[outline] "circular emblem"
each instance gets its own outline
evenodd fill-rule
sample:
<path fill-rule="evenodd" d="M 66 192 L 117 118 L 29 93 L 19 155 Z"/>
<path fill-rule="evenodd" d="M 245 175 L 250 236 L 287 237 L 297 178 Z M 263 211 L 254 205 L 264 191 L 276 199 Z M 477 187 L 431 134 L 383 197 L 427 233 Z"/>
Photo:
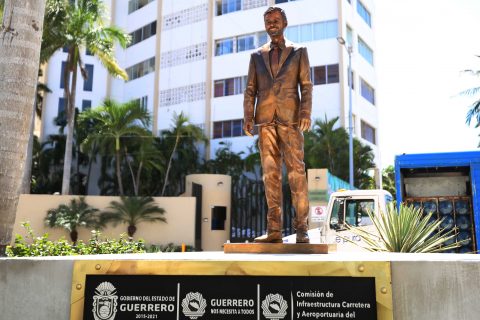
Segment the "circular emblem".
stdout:
<path fill-rule="evenodd" d="M 206 306 L 207 306 L 206 301 L 203 297 L 199 292 L 189 292 L 186 296 L 182 301 L 183 314 L 189 318 L 194 320 L 204 315 Z"/>
<path fill-rule="evenodd" d="M 284 319 L 286 315 L 286 311 L 288 307 L 287 303 L 280 294 L 270 294 L 262 301 L 262 305 L 263 315 L 268 319 L 275 320 Z"/>

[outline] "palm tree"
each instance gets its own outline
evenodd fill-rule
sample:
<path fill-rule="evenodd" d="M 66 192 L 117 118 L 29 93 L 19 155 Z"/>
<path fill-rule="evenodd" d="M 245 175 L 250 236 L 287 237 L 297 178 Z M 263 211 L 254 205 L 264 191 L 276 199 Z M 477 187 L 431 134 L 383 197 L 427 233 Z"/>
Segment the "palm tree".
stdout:
<path fill-rule="evenodd" d="M 46 26 L 43 38 L 42 49 L 42 61 L 44 62 L 56 51 L 64 47 L 68 48 L 68 52 L 65 70 L 63 77 L 64 81 L 64 95 L 66 100 L 67 132 L 62 188 L 62 194 L 68 194 L 70 185 L 70 174 L 72 163 L 72 153 L 75 107 L 76 83 L 79 68 L 83 79 L 88 78 L 88 73 L 84 67 L 80 53 L 82 48 L 86 48 L 99 59 L 111 75 L 127 80 L 128 78 L 126 72 L 120 68 L 115 59 L 113 50 L 116 43 L 125 48 L 129 40 L 129 36 L 119 29 L 112 26 L 108 27 L 104 25 L 105 19 L 105 7 L 102 0 L 79 0 L 75 2 L 54 0 L 47 0 Z M 72 80 L 70 84 L 70 74 Z"/>
<path fill-rule="evenodd" d="M 88 205 L 85 201 L 84 197 L 80 197 L 78 201 L 76 199 L 72 199 L 69 205 L 62 204 L 55 209 L 48 210 L 45 220 L 46 225 L 52 228 L 56 227 L 65 229 L 70 233 L 70 237 L 73 243 L 76 243 L 78 238 L 78 227 L 94 228 L 98 229 L 101 225 L 98 214 L 99 210 Z"/>
<path fill-rule="evenodd" d="M 189 121 L 188 117 L 181 112 L 180 114 L 174 114 L 173 123 L 173 127 L 171 131 L 167 131 L 163 133 L 164 137 L 167 138 L 169 137 L 174 139 L 174 143 L 168 162 L 163 186 L 161 196 L 164 196 L 166 188 L 169 182 L 169 175 L 172 165 L 172 161 L 176 154 L 177 149 L 182 139 L 189 138 L 196 142 L 201 142 L 208 143 L 208 140 L 203 131 L 200 127 L 188 123 Z"/>
<path fill-rule="evenodd" d="M 395 177 L 395 173 L 394 166 L 391 165 L 386 168 L 382 170 L 382 181 L 383 189 L 390 192 L 395 200 L 396 196 Z"/>
<path fill-rule="evenodd" d="M 308 168 L 326 168 L 334 175 L 346 181 L 349 175 L 348 156 L 348 134 L 344 127 L 335 128 L 338 117 L 328 120 L 325 116 L 325 120 L 316 120 L 311 131 L 305 133 L 305 163 Z M 371 185 L 371 177 L 367 174 L 367 170 L 376 166 L 373 161 L 374 155 L 371 148 L 367 145 L 362 144 L 358 139 L 354 138 L 353 141 L 354 156 L 353 154 L 355 171 L 354 174 L 355 187 L 364 188 Z"/>
<path fill-rule="evenodd" d="M 0 30 L 0 82 L 0 210 L 0 255 L 4 255 L 5 249 L 9 243 L 14 222 L 18 198 L 22 186 L 23 174 L 25 167 L 25 154 L 28 146 L 30 121 L 35 98 L 35 90 L 40 52 L 45 0 L 32 1 L 26 0 L 9 0 L 4 3 L 4 14 Z"/>
<path fill-rule="evenodd" d="M 162 222 L 166 223 L 166 218 L 162 216 L 165 212 L 165 210 L 157 205 L 152 197 L 122 197 L 120 202 L 116 201 L 111 201 L 107 211 L 103 212 L 101 217 L 103 223 L 113 222 L 115 224 L 120 223 L 127 223 L 128 225 L 127 232 L 129 237 L 133 237 L 137 229 L 137 224 L 142 221 L 147 222 Z"/>
<path fill-rule="evenodd" d="M 469 111 L 467 112 L 466 121 L 467 124 L 470 125 L 472 119 L 474 118 L 476 122 L 475 126 L 478 127 L 480 126 L 480 98 L 477 98 L 472 104 Z M 473 96 L 477 96 L 480 92 L 480 87 L 474 87 L 461 92 L 460 95 Z M 471 75 L 479 77 L 480 75 L 480 70 L 464 70 L 464 72 L 471 74 Z M 480 58 L 480 55 L 476 56 Z"/>
<path fill-rule="evenodd" d="M 93 141 L 98 141 L 104 145 L 114 146 L 115 161 L 116 167 L 116 173 L 119 190 L 120 195 L 124 195 L 124 191 L 121 172 L 121 163 L 122 139 L 133 136 L 148 137 L 152 134 L 146 129 L 149 127 L 151 118 L 149 113 L 144 107 L 140 106 L 139 102 L 134 100 L 129 102 L 121 104 L 107 98 L 99 108 L 91 109 L 84 112 L 80 115 L 81 121 L 94 121 L 94 132 L 83 142 L 87 145 L 93 143 Z"/>

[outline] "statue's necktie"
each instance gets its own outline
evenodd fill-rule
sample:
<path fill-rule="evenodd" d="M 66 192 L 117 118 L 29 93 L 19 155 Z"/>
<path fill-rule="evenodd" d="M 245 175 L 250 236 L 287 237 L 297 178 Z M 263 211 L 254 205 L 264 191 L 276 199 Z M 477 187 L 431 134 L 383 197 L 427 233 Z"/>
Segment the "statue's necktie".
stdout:
<path fill-rule="evenodd" d="M 276 45 L 272 50 L 272 52 L 270 64 L 273 76 L 274 78 L 277 75 L 279 67 L 279 49 Z"/>

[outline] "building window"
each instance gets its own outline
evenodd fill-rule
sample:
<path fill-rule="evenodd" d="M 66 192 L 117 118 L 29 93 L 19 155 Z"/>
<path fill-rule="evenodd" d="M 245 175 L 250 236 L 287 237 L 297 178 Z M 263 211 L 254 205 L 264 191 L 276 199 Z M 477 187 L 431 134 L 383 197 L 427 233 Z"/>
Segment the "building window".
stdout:
<path fill-rule="evenodd" d="M 338 83 L 339 81 L 339 65 L 337 64 L 332 64 L 334 65 L 318 66 L 312 67 L 311 74 L 312 79 L 311 79 L 314 85 L 318 85 L 334 83 Z"/>
<path fill-rule="evenodd" d="M 220 97 L 241 94 L 245 91 L 247 76 L 242 76 L 244 77 L 228 78 L 229 79 L 216 80 L 214 83 L 214 97 Z"/>
<path fill-rule="evenodd" d="M 62 97 L 59 98 L 59 99 L 57 115 L 55 122 L 57 126 L 65 126 L 66 124 L 66 99 Z"/>
<path fill-rule="evenodd" d="M 376 129 L 371 126 L 362 120 L 361 123 L 361 137 L 367 141 L 373 144 L 376 144 Z"/>
<path fill-rule="evenodd" d="M 68 53 L 69 51 L 69 47 L 68 46 L 64 46 L 62 49 L 63 52 Z"/>
<path fill-rule="evenodd" d="M 150 58 L 144 61 L 134 65 L 126 69 L 126 71 L 130 81 L 144 76 L 155 71 L 155 57 Z"/>
<path fill-rule="evenodd" d="M 347 25 L 347 29 L 346 38 L 347 45 L 352 46 L 353 46 L 353 32 L 351 28 Z"/>
<path fill-rule="evenodd" d="M 360 79 L 360 88 L 362 97 L 363 97 L 372 104 L 375 105 L 375 90 L 366 82 L 362 79 Z"/>
<path fill-rule="evenodd" d="M 141 107 L 147 109 L 148 103 L 148 96 L 143 96 L 143 97 L 136 99 L 134 99 L 134 102 L 138 103 L 140 106 Z"/>
<path fill-rule="evenodd" d="M 358 0 L 357 3 L 357 11 L 360 16 L 367 24 L 367 25 L 371 27 L 371 15 L 369 11 L 367 9 L 362 3 L 362 2 Z"/>
<path fill-rule="evenodd" d="M 226 14 L 237 11 L 251 9 L 263 6 L 267 6 L 269 0 L 216 0 L 216 15 L 221 15 Z"/>
<path fill-rule="evenodd" d="M 362 57 L 366 59 L 372 66 L 373 64 L 373 52 L 371 48 L 359 37 L 358 38 L 358 51 Z"/>
<path fill-rule="evenodd" d="M 222 55 L 250 50 L 252 50 L 268 42 L 268 37 L 265 31 L 233 37 L 225 39 L 217 40 L 215 42 L 215 55 L 218 56 Z"/>
<path fill-rule="evenodd" d="M 216 41 L 216 49 L 215 54 L 216 56 L 233 53 L 234 52 L 233 49 L 234 38 L 231 38 L 227 39 Z"/>
<path fill-rule="evenodd" d="M 86 55 L 91 56 L 95 55 L 92 53 L 94 52 L 91 52 L 87 47 L 86 49 Z"/>
<path fill-rule="evenodd" d="M 130 14 L 135 11 L 145 6 L 151 2 L 156 1 L 154 0 L 129 0 L 128 7 L 128 13 Z"/>
<path fill-rule="evenodd" d="M 255 36 L 253 35 L 248 35 L 244 36 L 241 36 L 237 38 L 237 52 L 245 51 L 255 49 L 255 43 L 254 45 Z"/>
<path fill-rule="evenodd" d="M 224 138 L 235 137 L 244 136 L 243 127 L 243 119 L 236 119 L 234 120 L 218 121 L 213 123 L 213 139 Z"/>
<path fill-rule="evenodd" d="M 94 66 L 90 64 L 86 64 L 85 67 L 87 73 L 87 77 L 84 81 L 83 91 L 92 91 L 93 85 L 94 70 Z"/>
<path fill-rule="evenodd" d="M 82 111 L 85 111 L 91 109 L 92 103 L 92 101 L 90 100 L 82 100 Z"/>
<path fill-rule="evenodd" d="M 130 35 L 132 39 L 131 43 L 128 45 L 129 47 L 134 45 L 142 41 L 147 39 L 156 34 L 156 26 L 157 22 L 155 21 L 149 24 L 148 24 L 143 27 L 132 32 Z"/>
<path fill-rule="evenodd" d="M 337 37 L 338 33 L 338 25 L 337 20 L 333 20 L 329 21 L 319 22 L 317 23 L 300 25 L 287 27 L 285 36 L 290 40 L 294 42 L 306 42 L 311 41 L 328 39 Z"/>
<path fill-rule="evenodd" d="M 66 66 L 66 62 L 64 61 L 62 61 L 61 69 L 60 80 L 60 88 L 63 89 L 65 88 L 65 74 L 64 76 Z"/>

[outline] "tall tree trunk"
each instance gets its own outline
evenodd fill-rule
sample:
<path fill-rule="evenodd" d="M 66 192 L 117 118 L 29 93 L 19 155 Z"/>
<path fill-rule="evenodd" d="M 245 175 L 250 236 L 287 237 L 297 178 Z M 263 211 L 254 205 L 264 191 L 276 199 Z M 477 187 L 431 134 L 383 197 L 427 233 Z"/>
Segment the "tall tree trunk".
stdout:
<path fill-rule="evenodd" d="M 162 190 L 161 196 L 164 196 L 167 184 L 168 184 L 168 179 L 172 161 L 176 151 L 180 138 L 180 136 L 178 132 L 177 134 L 175 143 L 171 154 L 169 160 L 165 177 L 164 184 Z"/>
<path fill-rule="evenodd" d="M 76 94 L 77 72 L 77 58 L 76 56 L 78 53 L 75 48 L 72 48 L 73 53 L 70 58 L 71 60 L 67 62 L 68 68 L 72 70 L 72 81 L 67 99 L 67 129 L 65 151 L 63 174 L 62 185 L 62 195 L 68 195 L 70 190 L 70 182 L 72 162 L 73 137 L 75 114 L 75 98 Z M 66 82 L 65 84 L 66 88 L 68 86 Z"/>
<path fill-rule="evenodd" d="M 33 153 L 33 145 L 34 135 L 33 133 L 35 125 L 36 106 L 38 89 L 36 85 L 35 100 L 32 111 L 32 115 L 30 123 L 30 135 L 27 150 L 26 162 L 23 179 L 22 184 L 22 189 L 21 193 L 26 194 L 30 194 L 31 182 L 32 163 Z"/>
<path fill-rule="evenodd" d="M 120 142 L 119 138 L 116 138 L 116 147 L 115 151 L 116 163 L 116 172 L 120 195 L 122 196 L 124 195 L 124 191 L 123 186 L 121 175 L 121 167 L 120 163 L 121 159 L 120 150 Z"/>
<path fill-rule="evenodd" d="M 0 255 L 4 255 L 6 247 L 10 242 L 25 166 L 25 156 L 29 139 L 29 132 L 31 116 L 31 109 L 35 98 L 43 23 L 45 0 L 6 0 L 3 22 L 0 28 Z"/>

